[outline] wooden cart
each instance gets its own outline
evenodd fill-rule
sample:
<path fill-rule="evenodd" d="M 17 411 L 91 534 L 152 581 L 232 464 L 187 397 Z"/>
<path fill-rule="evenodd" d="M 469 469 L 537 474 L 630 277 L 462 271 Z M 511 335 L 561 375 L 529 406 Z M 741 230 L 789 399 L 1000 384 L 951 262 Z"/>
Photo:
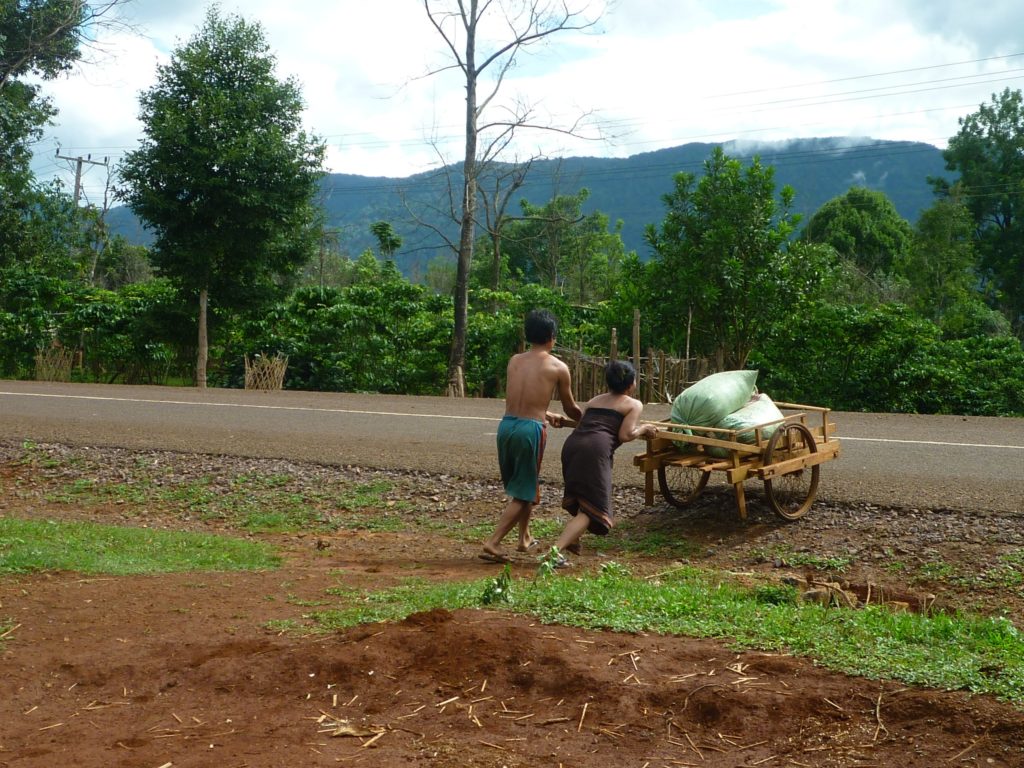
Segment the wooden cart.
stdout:
<path fill-rule="evenodd" d="M 840 456 L 840 441 L 834 436 L 835 424 L 829 422 L 830 409 L 787 403 L 775 402 L 785 418 L 739 430 L 700 427 L 666 422 L 654 422 L 659 429 L 657 437 L 649 440 L 646 451 L 634 457 L 634 463 L 645 476 L 645 501 L 648 506 L 654 504 L 654 478 L 656 474 L 661 494 L 672 506 L 685 507 L 703 491 L 712 472 L 722 471 L 735 489 L 737 507 L 742 520 L 747 516 L 744 482 L 750 477 L 763 480 L 766 498 L 773 510 L 785 520 L 796 520 L 806 513 L 816 497 L 821 464 Z"/>

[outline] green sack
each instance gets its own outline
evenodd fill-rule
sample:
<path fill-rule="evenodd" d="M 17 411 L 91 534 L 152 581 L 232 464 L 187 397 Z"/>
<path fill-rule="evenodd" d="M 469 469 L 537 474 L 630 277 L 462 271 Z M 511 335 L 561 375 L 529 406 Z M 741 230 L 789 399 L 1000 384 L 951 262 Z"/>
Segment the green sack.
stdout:
<path fill-rule="evenodd" d="M 716 373 L 701 379 L 678 395 L 673 402 L 670 418 L 673 422 L 695 426 L 718 427 L 725 417 L 743 407 L 754 394 L 758 370 L 734 370 Z"/>
<path fill-rule="evenodd" d="M 779 409 L 767 394 L 761 393 L 755 395 L 740 409 L 726 416 L 717 426 L 724 429 L 747 430 L 737 435 L 737 441 L 750 444 L 755 443 L 756 431 L 751 428 L 767 423 L 781 420 L 785 417 Z M 779 424 L 775 424 L 769 427 L 764 428 L 761 432 L 763 440 L 771 437 Z"/>

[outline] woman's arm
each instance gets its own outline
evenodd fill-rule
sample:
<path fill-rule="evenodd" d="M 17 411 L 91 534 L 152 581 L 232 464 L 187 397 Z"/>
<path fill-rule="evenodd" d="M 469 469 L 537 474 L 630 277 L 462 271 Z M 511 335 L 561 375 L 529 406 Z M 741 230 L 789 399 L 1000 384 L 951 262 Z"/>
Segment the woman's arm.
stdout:
<path fill-rule="evenodd" d="M 651 424 L 639 425 L 639 419 L 642 412 L 643 405 L 639 400 L 633 399 L 629 410 L 625 415 L 618 435 L 620 442 L 624 443 L 632 441 L 640 437 L 650 438 L 655 436 L 657 429 Z"/>

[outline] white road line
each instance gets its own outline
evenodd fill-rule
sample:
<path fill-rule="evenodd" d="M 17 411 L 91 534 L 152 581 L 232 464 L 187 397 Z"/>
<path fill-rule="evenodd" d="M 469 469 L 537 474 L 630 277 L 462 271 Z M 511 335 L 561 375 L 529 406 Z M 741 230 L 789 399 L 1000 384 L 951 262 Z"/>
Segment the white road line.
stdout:
<path fill-rule="evenodd" d="M 931 445 L 955 447 L 992 448 L 1020 450 L 1024 450 L 1024 446 L 1014 445 L 985 444 L 914 440 L 906 440 L 879 438 L 852 437 L 841 435 L 836 436 L 842 441 L 880 442 L 883 443 L 897 443 L 923 445 Z"/>
<path fill-rule="evenodd" d="M 7 392 L 0 391 L 0 396 L 11 396 L 123 402 L 188 405 L 210 407 L 224 407 L 295 411 L 412 417 L 463 420 L 498 421 L 501 417 L 486 417 L 363 410 L 229 403 L 132 398 L 120 398 L 95 396 Z M 880 438 L 852 437 L 838 434 L 840 441 L 850 441 L 979 448 L 991 448 L 1017 450 L 1024 450 L 1024 445 L 1005 445 L 916 440 L 907 440 Z"/>
<path fill-rule="evenodd" d="M 272 410 L 342 413 L 364 415 L 402 416 L 443 419 L 493 421 L 499 421 L 501 417 L 486 417 L 451 415 L 395 412 L 289 406 L 283 406 L 195 401 L 185 401 L 135 398 L 123 398 L 92 396 L 59 395 L 35 393 L 0 392 L 0 396 L 13 396 L 84 400 L 162 404 L 172 404 L 196 406 L 244 408 Z"/>

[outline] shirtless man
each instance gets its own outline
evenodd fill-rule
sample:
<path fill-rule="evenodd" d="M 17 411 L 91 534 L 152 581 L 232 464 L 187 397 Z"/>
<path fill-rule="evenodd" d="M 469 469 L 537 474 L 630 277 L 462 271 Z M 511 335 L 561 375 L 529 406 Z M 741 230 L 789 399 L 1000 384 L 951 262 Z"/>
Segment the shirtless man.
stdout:
<path fill-rule="evenodd" d="M 517 524 L 519 528 L 518 551 L 527 551 L 537 543 L 528 531 L 532 510 L 540 500 L 539 472 L 545 444 L 547 424 L 561 423 L 561 416 L 547 411 L 555 391 L 567 416 L 578 421 L 583 415 L 571 392 L 570 372 L 565 363 L 552 355 L 557 332 L 557 321 L 547 310 L 533 310 L 527 316 L 525 322 L 525 338 L 531 345 L 527 351 L 512 356 L 507 367 L 506 410 L 497 432 L 498 459 L 501 476 L 509 501 L 491 537 L 484 542 L 480 558 L 490 562 L 503 563 L 509 560 L 500 548 L 502 540 Z"/>

